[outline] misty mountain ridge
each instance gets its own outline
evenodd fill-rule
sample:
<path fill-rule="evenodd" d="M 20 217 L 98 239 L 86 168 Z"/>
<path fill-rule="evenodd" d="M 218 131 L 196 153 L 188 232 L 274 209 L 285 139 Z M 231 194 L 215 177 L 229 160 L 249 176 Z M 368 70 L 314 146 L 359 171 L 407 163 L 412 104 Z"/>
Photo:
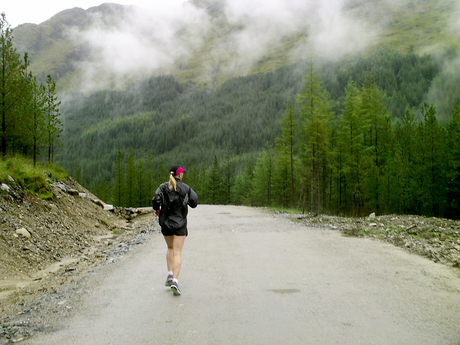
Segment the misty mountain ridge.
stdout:
<path fill-rule="evenodd" d="M 75 8 L 62 11 L 43 23 L 21 25 L 13 29 L 14 41 L 19 52 L 28 51 L 31 62 L 30 70 L 42 80 L 50 73 L 61 91 L 89 90 L 122 87 L 144 76 L 170 74 L 180 82 L 191 81 L 203 86 L 216 88 L 231 77 L 268 72 L 311 56 L 323 61 L 335 61 L 358 53 L 370 54 L 382 47 L 389 47 L 403 53 L 413 51 L 419 54 L 457 50 L 460 27 L 454 19 L 459 17 L 460 5 L 454 0 L 430 1 L 408 0 L 403 1 L 385 0 L 335 0 L 325 4 L 314 1 L 272 1 L 268 3 L 257 1 L 191 0 L 177 7 L 153 11 L 110 3 L 87 9 Z"/>

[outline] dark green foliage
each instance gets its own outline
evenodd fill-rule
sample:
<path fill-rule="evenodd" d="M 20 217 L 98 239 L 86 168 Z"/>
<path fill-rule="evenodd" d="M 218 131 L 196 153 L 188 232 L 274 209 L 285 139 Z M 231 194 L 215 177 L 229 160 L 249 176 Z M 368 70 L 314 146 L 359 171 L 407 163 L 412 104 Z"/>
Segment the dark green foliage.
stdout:
<path fill-rule="evenodd" d="M 123 200 L 125 180 L 125 176 L 123 159 L 123 155 L 120 149 L 119 149 L 117 154 L 116 161 L 115 174 L 115 178 L 113 190 L 113 195 L 112 202 L 115 206 L 119 206 L 123 205 Z"/>
<path fill-rule="evenodd" d="M 222 193 L 223 189 L 223 182 L 218 160 L 217 156 L 215 154 L 212 167 L 209 177 L 205 186 L 207 190 L 208 194 L 209 203 L 214 205 L 215 204 L 219 204 L 223 203 L 223 197 Z"/>
<path fill-rule="evenodd" d="M 365 81 L 366 77 L 369 73 L 372 75 L 377 87 L 384 92 L 387 96 L 386 104 L 388 111 L 392 117 L 401 117 L 404 113 L 406 109 L 419 108 L 425 99 L 432 81 L 441 69 L 439 63 L 432 57 L 428 55 L 422 56 L 411 53 L 404 55 L 392 50 L 382 50 L 366 59 L 360 56 L 351 58 L 347 61 L 334 64 L 329 64 L 325 65 L 320 69 L 323 76 L 324 86 L 330 93 L 332 99 L 337 100 L 343 99 L 344 95 L 344 91 L 350 76 L 358 86 Z"/>
<path fill-rule="evenodd" d="M 24 54 L 23 62 L 12 44 L 13 34 L 3 12 L 0 16 L 0 149 L 4 160 L 7 155 L 13 156 L 18 153 L 32 156 L 35 167 L 41 145 L 49 148 L 48 162 L 52 163 L 53 148 L 61 130 L 58 107 L 60 103 L 55 94 L 55 84 L 49 75 L 46 86 L 38 85 L 36 78 L 28 70 L 29 64 L 28 53 Z"/>
<path fill-rule="evenodd" d="M 446 216 L 455 219 L 460 218 L 460 107 L 457 101 L 453 111 L 453 116 L 447 127 L 447 162 L 448 166 L 447 173 L 447 205 Z"/>
<path fill-rule="evenodd" d="M 192 83 L 179 84 L 170 76 L 150 78 L 132 85 L 124 91 L 100 91 L 69 102 L 63 107 L 66 116 L 65 145 L 59 157 L 68 169 L 77 172 L 101 193 L 111 188 L 114 202 L 126 206 L 148 205 L 157 185 L 168 180 L 168 166 L 178 163 L 186 167 L 185 181 L 198 193 L 201 203 L 293 207 L 305 211 L 360 215 L 372 213 L 411 213 L 428 215 L 458 217 L 459 182 L 458 114 L 454 112 L 454 116 L 446 131 L 438 123 L 436 109 L 422 102 L 439 69 L 433 59 L 412 54 L 404 55 L 390 51 L 382 51 L 368 58 L 357 58 L 340 63 L 321 65 L 301 62 L 264 75 L 253 75 L 229 80 L 216 90 L 201 89 Z M 120 160 L 121 152 L 128 158 Z M 297 103 L 287 101 L 297 97 Z M 303 80 L 300 73 L 307 70 Z"/>

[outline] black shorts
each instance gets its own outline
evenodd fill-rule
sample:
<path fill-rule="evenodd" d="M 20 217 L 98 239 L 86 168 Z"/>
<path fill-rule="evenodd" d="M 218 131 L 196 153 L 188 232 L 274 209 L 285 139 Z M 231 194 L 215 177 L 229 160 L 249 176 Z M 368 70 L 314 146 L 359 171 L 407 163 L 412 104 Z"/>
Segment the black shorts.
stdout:
<path fill-rule="evenodd" d="M 186 227 L 185 228 L 177 229 L 179 230 L 173 229 L 161 228 L 161 233 L 165 236 L 174 236 L 172 235 L 179 236 L 188 236 L 188 231 Z"/>

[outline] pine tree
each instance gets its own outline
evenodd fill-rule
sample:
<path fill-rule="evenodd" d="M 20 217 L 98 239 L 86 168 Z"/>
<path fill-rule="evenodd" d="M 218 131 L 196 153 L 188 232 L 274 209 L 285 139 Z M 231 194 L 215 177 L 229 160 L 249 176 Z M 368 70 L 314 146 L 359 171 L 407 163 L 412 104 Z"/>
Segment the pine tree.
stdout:
<path fill-rule="evenodd" d="M 301 109 L 300 116 L 302 132 L 300 141 L 302 142 L 301 151 L 306 170 L 309 170 L 309 174 L 310 179 L 308 188 L 310 192 L 310 211 L 315 212 L 323 210 L 324 204 L 325 188 L 324 177 L 327 167 L 326 161 L 329 153 L 329 122 L 331 114 L 331 108 L 327 91 L 322 87 L 319 75 L 316 72 L 312 61 L 308 68 L 307 75 L 303 77 L 304 83 L 302 90 L 298 96 L 299 105 Z"/>
<path fill-rule="evenodd" d="M 14 140 L 14 125 L 21 126 L 22 124 L 16 122 L 19 109 L 21 107 L 23 98 L 27 90 L 25 80 L 23 73 L 24 68 L 20 61 L 20 57 L 13 46 L 12 39 L 13 41 L 12 31 L 6 19 L 5 13 L 1 13 L 0 18 L 0 121 L 1 151 L 4 158 L 7 154 L 8 146 L 8 141 Z"/>
<path fill-rule="evenodd" d="M 146 180 L 145 184 L 145 188 L 148 200 L 147 199 L 146 205 L 152 206 L 151 205 L 151 201 L 153 197 L 157 187 L 157 185 L 160 185 L 155 176 L 155 171 L 153 158 L 152 154 L 149 154 L 147 159 L 145 177 Z"/>
<path fill-rule="evenodd" d="M 198 173 L 197 179 L 193 187 L 194 191 L 198 194 L 201 203 L 209 203 L 209 192 L 207 188 L 208 184 L 208 174 L 206 161 L 203 161 L 201 165 L 200 169 Z"/>
<path fill-rule="evenodd" d="M 391 140 L 389 140 L 390 136 L 389 118 L 386 112 L 383 95 L 372 79 L 372 75 L 368 72 L 361 88 L 361 117 L 368 126 L 367 130 L 364 134 L 364 144 L 365 150 L 363 160 L 363 167 L 365 170 L 363 185 L 363 193 L 368 200 L 366 205 L 379 214 L 382 200 L 380 195 L 382 191 L 381 180 L 382 170 L 384 167 L 386 154 Z"/>
<path fill-rule="evenodd" d="M 135 190 L 134 205 L 138 207 L 147 206 L 148 204 L 147 195 L 148 189 L 145 187 L 147 186 L 145 168 L 145 162 L 141 157 L 137 162 L 135 169 L 136 173 L 135 186 Z"/>
<path fill-rule="evenodd" d="M 447 155 L 448 167 L 446 175 L 448 180 L 447 203 L 447 207 L 446 216 L 453 219 L 460 219 L 460 105 L 458 101 L 453 110 L 452 118 L 447 126 L 447 143 L 446 147 L 447 151 Z"/>
<path fill-rule="evenodd" d="M 233 188 L 233 203 L 237 205 L 241 205 L 242 204 L 252 206 L 254 205 L 254 196 L 252 183 L 253 179 L 254 167 L 254 163 L 252 159 L 248 159 L 243 167 L 236 176 L 235 181 Z"/>
<path fill-rule="evenodd" d="M 209 178 L 207 182 L 207 189 L 209 193 L 210 202 L 214 205 L 221 203 L 221 195 L 222 187 L 221 189 L 222 183 L 220 169 L 218 159 L 216 155 L 214 155 L 213 164 Z"/>
<path fill-rule="evenodd" d="M 340 209 L 345 209 L 353 214 L 360 214 L 364 201 L 362 181 L 363 182 L 362 160 L 364 152 L 364 134 L 369 126 L 360 116 L 360 110 L 361 96 L 359 90 L 351 79 L 346 89 L 345 107 L 339 120 L 339 125 L 338 142 L 340 154 L 339 155 L 341 170 L 338 174 L 341 176 L 339 189 L 343 195 L 340 200 L 346 205 L 341 204 Z M 352 205 L 347 204 L 349 199 Z"/>
<path fill-rule="evenodd" d="M 59 118 L 60 115 L 58 106 L 62 103 L 57 101 L 56 92 L 56 86 L 50 75 L 48 75 L 46 85 L 46 102 L 45 106 L 47 127 L 48 139 L 48 163 L 54 163 L 54 150 L 55 142 L 59 137 L 62 130 L 62 124 Z"/>
<path fill-rule="evenodd" d="M 444 129 L 439 126 L 436 116 L 436 109 L 431 105 L 425 103 L 421 111 L 424 121 L 419 125 L 418 136 L 418 144 L 421 149 L 418 155 L 420 172 L 419 177 L 419 182 L 421 205 L 420 213 L 424 215 L 442 217 L 445 210 L 446 202 L 445 194 L 447 190 L 447 180 L 445 176 L 445 133 Z"/>
<path fill-rule="evenodd" d="M 294 207 L 294 159 L 295 161 L 294 152 L 296 125 L 296 116 L 294 108 L 294 102 L 291 97 L 286 104 L 286 109 L 281 122 L 282 136 L 276 139 L 275 149 L 277 153 L 276 158 L 276 176 L 275 180 L 277 193 L 275 193 L 281 197 L 280 203 L 284 206 Z"/>
<path fill-rule="evenodd" d="M 15 126 L 16 128 L 21 130 L 16 133 L 21 144 L 23 153 L 27 154 L 31 149 L 35 168 L 37 160 L 37 157 L 39 153 L 39 146 L 41 143 L 42 135 L 44 127 L 43 124 L 44 90 L 42 84 L 39 88 L 36 78 L 32 74 L 27 71 L 29 65 L 28 54 L 24 53 L 24 65 L 23 76 L 27 87 L 26 90 L 24 100 L 16 115 L 17 120 L 15 121 L 21 126 Z M 14 145 L 13 143 L 13 156 L 14 154 Z"/>
<path fill-rule="evenodd" d="M 265 148 L 260 154 L 258 158 L 254 169 L 252 185 L 253 185 L 254 197 L 254 201 L 255 205 L 260 206 L 264 205 L 267 206 L 272 206 L 273 173 L 274 169 L 273 149 L 269 148 Z"/>
<path fill-rule="evenodd" d="M 417 196 L 418 184 L 417 180 L 419 173 L 417 159 L 418 154 L 417 131 L 418 123 L 414 114 L 407 110 L 404 115 L 396 124 L 395 132 L 396 144 L 394 156 L 395 156 L 396 178 L 395 184 L 392 189 L 395 191 L 396 196 L 394 200 L 393 208 L 397 214 L 416 214 L 420 211 L 418 206 L 419 200 Z"/>
<path fill-rule="evenodd" d="M 31 89 L 32 87 L 32 107 L 30 111 L 33 120 L 32 123 L 33 127 L 30 129 L 30 133 L 33 139 L 33 154 L 34 166 L 36 165 L 37 157 L 40 151 L 39 147 L 43 143 L 45 124 L 45 119 L 43 115 L 43 109 L 45 105 L 46 99 L 46 91 L 43 85 L 37 87 L 35 76 L 33 80 L 30 84 Z"/>
<path fill-rule="evenodd" d="M 234 182 L 234 165 L 231 159 L 230 151 L 226 151 L 224 158 L 224 163 L 222 167 L 223 173 L 222 185 L 223 197 L 223 204 L 231 204 L 232 198 L 232 190 Z"/>
<path fill-rule="evenodd" d="M 125 172 L 124 164 L 123 155 L 120 149 L 119 149 L 117 154 L 116 161 L 115 180 L 113 192 L 113 204 L 116 206 L 123 206 L 123 198 L 125 187 L 124 189 L 125 183 Z"/>
<path fill-rule="evenodd" d="M 127 155 L 126 172 L 126 196 L 125 205 L 129 207 L 135 207 L 135 197 L 137 181 L 136 177 L 136 169 L 134 157 L 132 148 L 130 148 Z"/>

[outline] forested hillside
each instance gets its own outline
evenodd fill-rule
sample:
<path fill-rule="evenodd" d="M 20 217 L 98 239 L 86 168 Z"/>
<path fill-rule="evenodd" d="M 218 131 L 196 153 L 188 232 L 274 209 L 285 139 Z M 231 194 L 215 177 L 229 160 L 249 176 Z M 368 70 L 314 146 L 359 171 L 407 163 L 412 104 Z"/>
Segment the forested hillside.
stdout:
<path fill-rule="evenodd" d="M 127 189 L 124 205 L 144 205 L 148 203 L 156 185 L 164 179 L 169 165 L 178 162 L 189 167 L 188 179 L 200 193 L 204 202 L 219 203 L 241 203 L 292 206 L 311 210 L 360 214 L 372 210 L 379 212 L 403 212 L 428 213 L 421 206 L 394 204 L 401 196 L 389 196 L 390 185 L 386 184 L 386 193 L 375 191 L 377 200 L 371 200 L 372 188 L 384 188 L 369 181 L 364 194 L 364 175 L 369 179 L 368 170 L 354 182 L 342 178 L 358 167 L 342 166 L 336 161 L 340 128 L 350 102 L 361 99 L 364 86 L 377 93 L 377 114 L 385 124 L 379 139 L 387 143 L 396 142 L 398 135 L 412 133 L 414 141 L 419 119 L 426 122 L 427 113 L 436 113 L 435 108 L 424 105 L 433 81 L 442 74 L 439 62 L 430 56 L 405 55 L 389 50 L 383 50 L 369 57 L 359 57 L 339 63 L 315 64 L 314 74 L 318 76 L 318 90 L 327 94 L 327 122 L 324 126 L 322 167 L 313 168 L 329 187 L 316 181 L 317 186 L 322 185 L 322 196 L 306 190 L 312 181 L 298 180 L 302 189 L 293 191 L 292 200 L 287 202 L 286 192 L 277 190 L 281 182 L 275 182 L 276 168 L 283 166 L 274 147 L 283 135 L 282 115 L 286 113 L 286 105 L 291 99 L 292 125 L 296 133 L 296 176 L 312 174 L 306 167 L 298 164 L 309 162 L 307 144 L 313 135 L 305 130 L 306 115 L 302 118 L 302 102 L 299 96 L 306 78 L 312 73 L 309 66 L 314 62 L 302 61 L 270 73 L 231 79 L 216 90 L 202 89 L 191 83 L 180 84 L 172 76 L 152 77 L 137 83 L 122 91 L 100 91 L 87 96 L 73 97 L 63 110 L 65 127 L 65 144 L 59 158 L 65 167 L 104 198 L 108 200 L 115 198 L 113 191 L 116 176 L 122 173 Z M 366 155 L 375 150 L 384 150 L 386 155 L 394 156 L 396 152 L 387 147 L 377 149 L 370 138 L 366 144 L 366 131 L 372 131 L 371 126 L 381 126 L 363 117 L 366 110 L 356 108 L 352 111 L 359 140 L 361 153 Z M 447 212 L 447 182 L 445 179 L 443 207 L 427 214 Z M 257 186 L 257 181 L 266 181 L 266 177 L 254 177 L 267 171 L 274 173 L 265 187 Z M 452 117 L 453 103 L 448 114 L 436 114 L 445 125 Z M 378 185 L 383 178 L 380 174 L 389 173 L 389 166 L 378 166 Z M 397 131 L 410 118 L 411 130 Z M 392 165 L 391 177 L 400 169 Z M 335 183 L 340 183 L 340 190 L 331 190 Z M 269 164 L 261 169 L 260 164 Z"/>
<path fill-rule="evenodd" d="M 15 29 L 17 51 L 31 51 L 29 61 L 23 65 L 38 73 L 38 80 L 49 72 L 49 85 L 61 91 L 60 119 L 63 124 L 62 145 L 56 149 L 56 160 L 79 181 L 105 201 L 126 206 L 147 206 L 157 185 L 166 179 L 169 165 L 179 163 L 188 167 L 187 180 L 199 194 L 201 202 L 293 207 L 304 211 L 359 215 L 370 213 L 410 213 L 458 218 L 459 193 L 458 102 L 460 95 L 457 15 L 460 9 L 455 0 L 427 1 L 353 0 L 339 1 L 330 6 L 314 1 L 294 3 L 278 1 L 264 7 L 242 1 L 194 0 L 186 3 L 175 13 L 144 13 L 133 7 L 106 4 L 86 10 L 76 8 L 62 12 L 41 25 L 24 25 Z"/>

